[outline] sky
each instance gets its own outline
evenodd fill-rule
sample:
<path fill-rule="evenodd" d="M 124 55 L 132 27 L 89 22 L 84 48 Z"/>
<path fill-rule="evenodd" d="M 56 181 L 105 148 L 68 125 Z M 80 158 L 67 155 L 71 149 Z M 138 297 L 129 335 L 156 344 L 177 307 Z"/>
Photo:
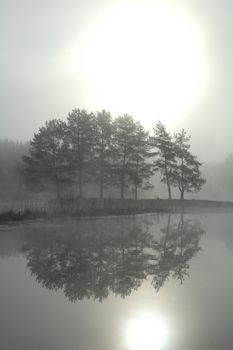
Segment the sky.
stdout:
<path fill-rule="evenodd" d="M 58 118 L 65 119 L 70 111 L 75 108 L 84 108 L 90 111 L 107 109 L 115 116 L 126 113 L 131 114 L 149 128 L 159 120 L 165 123 L 171 134 L 183 128 L 192 136 L 191 142 L 193 151 L 203 161 L 222 161 L 233 151 L 232 133 L 233 129 L 233 91 L 231 87 L 233 80 L 232 64 L 233 60 L 233 24 L 232 20 L 233 4 L 231 0 L 162 0 L 153 1 L 145 0 L 36 0 L 0 0 L 0 43 L 1 47 L 0 84 L 1 113 L 0 120 L 0 138 L 21 141 L 30 140 L 47 119 Z"/>

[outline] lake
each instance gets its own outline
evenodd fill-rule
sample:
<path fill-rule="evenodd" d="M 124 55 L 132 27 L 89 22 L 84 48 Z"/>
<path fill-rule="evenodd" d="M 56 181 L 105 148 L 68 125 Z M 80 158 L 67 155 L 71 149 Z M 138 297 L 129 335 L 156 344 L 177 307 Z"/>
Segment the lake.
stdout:
<path fill-rule="evenodd" d="M 152 214 L 116 217 L 47 220 L 0 226 L 0 308 L 1 312 L 0 331 L 0 350 L 100 350 L 176 350 L 215 350 L 233 348 L 233 213 L 206 213 L 204 214 Z"/>

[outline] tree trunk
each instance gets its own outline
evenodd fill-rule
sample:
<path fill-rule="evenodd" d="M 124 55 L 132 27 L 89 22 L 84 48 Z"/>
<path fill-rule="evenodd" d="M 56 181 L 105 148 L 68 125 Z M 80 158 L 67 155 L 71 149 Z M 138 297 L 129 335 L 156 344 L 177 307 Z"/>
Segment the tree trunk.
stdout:
<path fill-rule="evenodd" d="M 82 170 L 80 170 L 79 173 L 79 195 L 81 199 L 83 197 L 82 186 Z"/>
<path fill-rule="evenodd" d="M 184 175 L 183 170 L 184 160 L 182 156 L 181 167 L 181 176 L 180 189 L 181 197 L 180 195 L 180 200 L 183 200 L 184 198 Z"/>
<path fill-rule="evenodd" d="M 137 200 L 138 196 L 138 188 L 136 184 L 135 189 L 135 200 Z"/>
<path fill-rule="evenodd" d="M 183 267 L 182 265 L 183 255 L 183 237 L 184 223 L 184 219 L 183 214 L 182 212 L 180 219 L 179 225 L 178 225 L 180 233 L 180 257 L 181 263 L 179 271 L 180 273 L 180 281 L 182 285 L 183 282 L 182 267 Z"/>
<path fill-rule="evenodd" d="M 121 181 L 121 199 L 125 198 L 124 197 L 124 175 L 122 172 Z"/>
<path fill-rule="evenodd" d="M 124 197 L 124 193 L 125 181 L 125 161 L 126 157 L 124 153 L 123 164 L 121 175 L 121 199 L 125 198 Z"/>
<path fill-rule="evenodd" d="M 99 196 L 102 200 L 103 196 L 103 181 L 104 183 L 103 178 L 103 166 L 102 161 L 101 159 L 101 163 L 100 176 L 100 183 L 99 192 Z"/>
<path fill-rule="evenodd" d="M 168 196 L 170 201 L 172 199 L 171 194 L 171 188 L 169 180 L 167 182 L 168 192 Z"/>
<path fill-rule="evenodd" d="M 136 182 L 137 182 L 138 178 L 138 173 L 139 161 L 138 157 L 139 153 L 139 147 L 137 151 L 137 155 L 136 170 L 136 177 L 137 181 L 136 179 L 135 186 L 135 200 L 137 200 L 138 194 L 138 187 Z"/>
<path fill-rule="evenodd" d="M 172 199 L 171 194 L 171 188 L 170 181 L 167 168 L 166 159 L 165 162 L 165 173 L 167 185 L 168 191 L 168 197 L 170 201 Z"/>
<path fill-rule="evenodd" d="M 103 196 L 103 188 L 104 178 L 103 163 L 103 151 L 101 151 L 100 162 L 100 184 L 99 191 L 100 189 L 99 196 L 102 200 Z"/>
<path fill-rule="evenodd" d="M 58 180 L 56 180 L 56 191 L 57 197 L 59 201 L 61 200 L 60 191 Z"/>
<path fill-rule="evenodd" d="M 180 200 L 184 200 L 184 190 L 181 190 L 180 193 L 181 193 L 180 198 Z"/>
<path fill-rule="evenodd" d="M 163 248 L 163 252 L 165 255 L 167 243 L 170 231 L 171 219 L 171 213 L 169 213 L 168 218 L 166 230 L 166 234 L 164 243 Z"/>
<path fill-rule="evenodd" d="M 63 209 L 62 202 L 61 193 L 60 195 L 60 190 L 59 181 L 57 175 L 56 176 L 56 181 L 55 179 L 56 185 L 55 184 L 56 189 L 57 199 L 58 199 L 61 209 Z"/>
<path fill-rule="evenodd" d="M 100 191 L 99 196 L 102 200 L 103 196 L 103 183 L 101 180 L 100 185 Z"/>

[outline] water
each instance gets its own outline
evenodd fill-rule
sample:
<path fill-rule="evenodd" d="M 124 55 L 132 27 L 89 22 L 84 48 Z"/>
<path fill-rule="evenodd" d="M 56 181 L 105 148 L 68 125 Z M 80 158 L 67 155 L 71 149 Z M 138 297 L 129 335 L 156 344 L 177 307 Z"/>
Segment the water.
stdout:
<path fill-rule="evenodd" d="M 163 350 L 233 349 L 233 215 L 229 213 L 214 214 L 164 215 L 143 215 L 128 217 L 69 220 L 55 220 L 51 222 L 38 222 L 0 227 L 0 277 L 1 281 L 0 296 L 0 350 L 107 350 L 111 349 L 116 350 Z"/>

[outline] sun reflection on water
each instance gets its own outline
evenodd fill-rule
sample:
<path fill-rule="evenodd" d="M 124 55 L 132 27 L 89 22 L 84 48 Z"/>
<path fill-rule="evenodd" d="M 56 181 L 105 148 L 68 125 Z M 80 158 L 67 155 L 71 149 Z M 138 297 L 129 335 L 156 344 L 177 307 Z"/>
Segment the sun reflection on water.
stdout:
<path fill-rule="evenodd" d="M 155 314 L 146 313 L 132 319 L 127 322 L 126 331 L 126 335 L 127 349 L 132 350 L 160 350 L 164 349 L 167 344 L 169 336 L 169 329 L 163 317 Z"/>

